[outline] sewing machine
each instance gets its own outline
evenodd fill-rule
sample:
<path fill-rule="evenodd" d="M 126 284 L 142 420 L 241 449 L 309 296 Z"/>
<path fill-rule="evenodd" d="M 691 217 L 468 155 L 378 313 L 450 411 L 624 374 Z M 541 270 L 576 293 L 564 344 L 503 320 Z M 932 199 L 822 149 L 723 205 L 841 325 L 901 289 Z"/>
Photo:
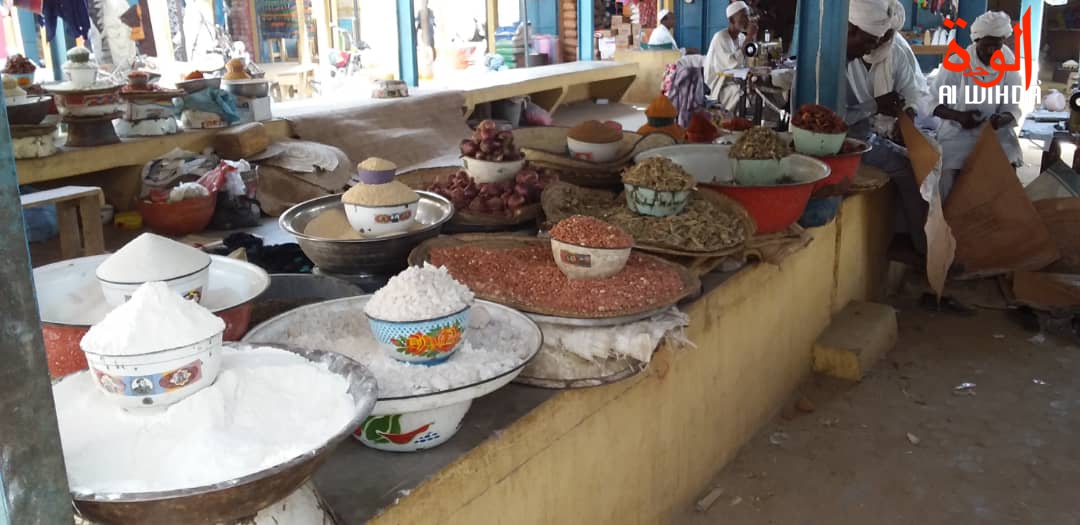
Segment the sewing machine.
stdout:
<path fill-rule="evenodd" d="M 747 65 L 752 68 L 755 67 L 772 67 L 782 61 L 783 55 L 782 43 L 778 42 L 750 42 L 745 45 L 743 50 L 747 60 Z"/>

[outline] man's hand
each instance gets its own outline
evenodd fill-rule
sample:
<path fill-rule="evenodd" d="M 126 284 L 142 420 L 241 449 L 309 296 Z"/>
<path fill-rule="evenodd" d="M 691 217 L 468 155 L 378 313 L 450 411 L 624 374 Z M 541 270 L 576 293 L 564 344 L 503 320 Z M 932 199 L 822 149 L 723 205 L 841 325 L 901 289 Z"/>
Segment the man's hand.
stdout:
<path fill-rule="evenodd" d="M 878 113 L 892 117 L 898 117 L 903 109 L 903 101 L 899 94 L 895 92 L 890 92 L 875 98 L 876 106 L 877 104 Z"/>
<path fill-rule="evenodd" d="M 755 42 L 759 31 L 759 27 L 757 21 L 750 21 L 747 27 L 747 42 Z"/>
<path fill-rule="evenodd" d="M 982 124 L 981 113 L 976 110 L 970 110 L 966 111 L 954 111 L 951 119 L 960 124 L 965 129 L 972 129 L 977 127 Z"/>
<path fill-rule="evenodd" d="M 989 119 L 991 126 L 996 130 L 1011 125 L 1014 121 L 1014 116 L 1010 113 L 998 113 L 991 116 Z"/>

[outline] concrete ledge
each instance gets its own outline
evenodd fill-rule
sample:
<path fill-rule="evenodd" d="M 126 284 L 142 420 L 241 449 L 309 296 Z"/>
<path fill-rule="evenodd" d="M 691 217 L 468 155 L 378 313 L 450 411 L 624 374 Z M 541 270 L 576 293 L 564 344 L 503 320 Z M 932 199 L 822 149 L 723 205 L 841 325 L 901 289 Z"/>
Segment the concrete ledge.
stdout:
<path fill-rule="evenodd" d="M 837 300 L 866 299 L 864 291 L 880 289 L 886 264 L 876 259 L 877 243 L 867 241 L 872 232 L 888 230 L 892 215 L 887 192 L 854 196 L 844 201 L 842 218 L 812 232 L 816 240 L 778 266 L 759 265 L 740 271 L 685 308 L 693 319 L 688 334 L 699 348 L 677 352 L 661 348 L 650 369 L 636 378 L 599 388 L 557 393 L 498 434 L 472 449 L 412 489 L 410 494 L 371 520 L 378 524 L 442 523 L 447 524 L 510 523 L 654 523 L 667 521 L 674 507 L 690 504 L 712 476 L 775 412 L 811 370 L 812 346 L 830 321 Z M 843 239 L 843 232 L 861 232 L 852 239 Z"/>

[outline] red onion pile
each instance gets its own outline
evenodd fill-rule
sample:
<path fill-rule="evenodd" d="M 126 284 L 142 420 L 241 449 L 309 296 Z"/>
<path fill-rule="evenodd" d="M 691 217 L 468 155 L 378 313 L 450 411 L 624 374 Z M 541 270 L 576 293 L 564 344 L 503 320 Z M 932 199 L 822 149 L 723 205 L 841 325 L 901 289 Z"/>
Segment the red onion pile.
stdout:
<path fill-rule="evenodd" d="M 451 200 L 456 209 L 479 213 L 512 217 L 519 210 L 528 205 L 538 203 L 544 188 L 558 179 L 551 173 L 541 173 L 531 168 L 527 167 L 516 175 L 515 179 L 501 182 L 476 184 L 464 169 L 459 171 L 447 180 L 434 182 L 427 190 L 437 193 Z"/>
<path fill-rule="evenodd" d="M 463 156 L 481 160 L 499 162 L 520 160 L 522 156 L 521 151 L 515 146 L 513 133 L 509 131 L 499 131 L 495 122 L 491 120 L 484 120 L 478 125 L 471 138 L 463 140 L 460 145 L 460 150 Z"/>

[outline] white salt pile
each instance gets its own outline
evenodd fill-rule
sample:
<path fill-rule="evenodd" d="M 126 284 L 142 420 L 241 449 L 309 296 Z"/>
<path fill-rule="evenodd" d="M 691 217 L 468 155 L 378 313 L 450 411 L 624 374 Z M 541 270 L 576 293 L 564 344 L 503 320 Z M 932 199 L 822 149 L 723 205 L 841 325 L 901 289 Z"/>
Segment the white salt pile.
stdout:
<path fill-rule="evenodd" d="M 133 493 L 191 488 L 214 484 L 256 473 L 320 447 L 348 425 L 354 415 L 355 403 L 349 393 L 346 379 L 291 352 L 270 348 L 239 350 L 225 348 L 222 371 L 214 384 L 162 410 L 144 409 L 132 413 L 117 407 L 94 387 L 89 372 L 81 372 L 55 384 L 53 390 L 68 477 L 73 492 L 86 494 Z"/>
<path fill-rule="evenodd" d="M 226 326 L 224 321 L 194 301 L 186 300 L 162 282 L 152 282 L 141 285 L 134 293 L 129 301 L 111 311 L 102 321 L 94 325 L 82 339 L 80 344 L 84 351 L 94 354 L 116 356 L 137 355 L 185 346 L 204 340 L 224 331 Z"/>
<path fill-rule="evenodd" d="M 406 322 L 432 319 L 456 313 L 472 304 L 474 295 L 466 286 L 453 279 L 446 268 L 425 263 L 422 267 L 416 266 L 410 267 L 390 279 L 386 285 L 375 293 L 365 307 L 365 313 L 377 319 L 395 322 Z"/>
<path fill-rule="evenodd" d="M 461 347 L 446 361 L 435 366 L 409 364 L 393 359 L 375 343 L 366 320 L 352 316 L 324 316 L 295 323 L 288 332 L 288 339 L 281 342 L 302 347 L 323 349 L 343 354 L 361 363 L 374 374 L 378 382 L 380 399 L 426 394 L 464 387 L 497 377 L 525 364 L 540 343 L 539 338 L 510 321 L 509 314 L 499 310 L 489 310 L 480 305 L 471 309 L 470 324 Z"/>

